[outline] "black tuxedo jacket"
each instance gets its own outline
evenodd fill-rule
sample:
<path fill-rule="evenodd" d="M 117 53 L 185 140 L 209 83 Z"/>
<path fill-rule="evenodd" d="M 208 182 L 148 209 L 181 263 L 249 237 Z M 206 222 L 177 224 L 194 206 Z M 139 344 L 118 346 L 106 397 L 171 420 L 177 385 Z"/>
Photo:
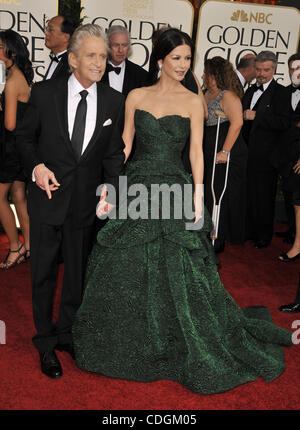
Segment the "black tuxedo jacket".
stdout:
<path fill-rule="evenodd" d="M 127 59 L 125 61 L 125 71 L 123 84 L 122 93 L 126 98 L 128 94 L 133 89 L 145 86 L 148 80 L 148 72 L 140 66 L 134 63 Z M 107 70 L 106 70 L 102 79 L 101 82 L 109 85 L 109 81 L 108 74 Z"/>
<path fill-rule="evenodd" d="M 256 111 L 256 115 L 254 121 L 245 121 L 242 131 L 244 138 L 249 146 L 248 159 L 256 162 L 258 167 L 265 168 L 266 161 L 269 161 L 270 156 L 274 150 L 276 145 L 280 140 L 280 136 L 290 125 L 292 111 L 290 99 L 290 92 L 284 87 L 273 80 L 262 94 L 254 108 Z M 242 100 L 243 110 L 250 109 L 251 100 L 254 93 L 255 86 L 253 84 L 246 92 Z"/>
<path fill-rule="evenodd" d="M 97 116 L 95 129 L 91 140 L 78 162 L 73 151 L 68 131 L 68 113 L 67 109 L 68 91 L 68 78 L 40 81 L 33 86 L 27 110 L 22 121 L 16 131 L 18 151 L 30 180 L 32 176 L 32 171 L 37 164 L 43 163 L 54 173 L 57 180 L 60 184 L 60 188 L 52 193 L 52 197 L 50 201 L 45 192 L 38 187 L 34 182 L 30 181 L 29 185 L 28 206 L 30 216 L 38 221 L 53 225 L 61 225 L 71 211 L 75 227 L 83 227 L 92 225 L 95 219 L 95 209 L 99 199 L 96 195 L 96 189 L 103 181 L 118 188 L 119 175 L 124 173 L 124 144 L 121 137 L 123 128 L 124 116 L 124 97 L 116 91 L 101 83 L 97 83 Z M 109 119 L 112 123 L 104 127 L 104 123 Z"/>
<path fill-rule="evenodd" d="M 295 111 L 292 111 L 292 122 L 295 123 L 296 123 L 300 121 L 300 101 L 299 101 L 296 107 Z M 286 87 L 289 92 L 292 97 L 292 85 L 290 85 Z"/>
<path fill-rule="evenodd" d="M 295 126 L 300 120 L 300 100 L 296 107 L 295 112 L 292 108 L 291 120 L 291 124 L 290 128 L 285 131 L 282 135 L 280 141 L 272 155 L 271 158 L 272 165 L 276 168 L 283 177 L 291 176 L 293 166 L 298 160 L 300 156 L 300 128 Z M 292 91 L 292 85 L 285 87 L 289 93 L 290 101 L 291 103 Z M 299 175 L 295 175 L 295 183 L 298 182 L 299 184 L 300 177 Z"/>
<path fill-rule="evenodd" d="M 59 78 L 70 76 L 71 73 L 69 67 L 68 58 L 68 54 L 66 51 L 62 56 L 50 79 L 54 79 Z M 49 66 L 44 76 L 44 81 L 51 64 L 51 61 L 49 65 Z"/>

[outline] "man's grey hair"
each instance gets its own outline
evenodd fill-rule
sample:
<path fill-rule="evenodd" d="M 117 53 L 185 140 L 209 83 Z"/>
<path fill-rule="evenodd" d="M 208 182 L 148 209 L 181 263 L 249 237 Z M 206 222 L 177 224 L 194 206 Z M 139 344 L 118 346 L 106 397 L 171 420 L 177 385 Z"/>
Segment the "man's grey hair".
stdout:
<path fill-rule="evenodd" d="M 261 62 L 272 61 L 273 63 L 273 67 L 276 68 L 277 64 L 277 60 L 276 56 L 273 52 L 269 51 L 262 51 L 256 56 L 255 61 L 256 62 Z"/>
<path fill-rule="evenodd" d="M 77 56 L 81 47 L 82 39 L 93 36 L 99 37 L 101 39 L 105 42 L 106 49 L 108 52 L 108 45 L 106 36 L 104 30 L 99 25 L 95 24 L 85 24 L 80 26 L 74 31 L 74 32 L 71 38 L 70 39 L 68 46 L 68 53 L 72 52 L 75 56 Z M 70 66 L 71 71 L 73 72 L 73 68 Z"/>
<path fill-rule="evenodd" d="M 130 34 L 126 27 L 119 25 L 112 25 L 107 31 L 107 38 L 109 47 L 108 48 L 109 54 L 110 52 L 110 40 L 113 34 L 123 33 L 127 35 L 128 39 L 128 44 L 129 42 L 128 49 L 128 57 L 132 54 L 131 39 Z"/>

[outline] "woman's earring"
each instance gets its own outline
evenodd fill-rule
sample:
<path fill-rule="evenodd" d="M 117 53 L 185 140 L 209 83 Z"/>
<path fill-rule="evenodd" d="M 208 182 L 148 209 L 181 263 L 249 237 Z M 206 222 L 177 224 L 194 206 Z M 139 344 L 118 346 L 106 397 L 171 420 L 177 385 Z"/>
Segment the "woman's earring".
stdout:
<path fill-rule="evenodd" d="M 157 79 L 159 79 L 161 75 L 162 65 L 158 65 L 159 69 L 159 70 L 157 74 Z"/>

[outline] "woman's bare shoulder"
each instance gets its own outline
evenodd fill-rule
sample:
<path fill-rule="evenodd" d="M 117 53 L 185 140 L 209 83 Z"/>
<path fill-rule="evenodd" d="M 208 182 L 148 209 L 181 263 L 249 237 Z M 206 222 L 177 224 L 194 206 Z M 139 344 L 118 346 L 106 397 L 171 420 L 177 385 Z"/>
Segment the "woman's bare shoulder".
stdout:
<path fill-rule="evenodd" d="M 240 99 L 236 93 L 230 90 L 225 90 L 223 94 L 222 99 L 225 101 L 235 101 L 239 100 L 240 102 Z"/>
<path fill-rule="evenodd" d="M 149 87 L 140 87 L 142 88 L 137 88 L 130 91 L 126 99 L 126 104 L 129 105 L 135 105 L 137 104 L 147 96 L 148 93 L 149 95 Z"/>

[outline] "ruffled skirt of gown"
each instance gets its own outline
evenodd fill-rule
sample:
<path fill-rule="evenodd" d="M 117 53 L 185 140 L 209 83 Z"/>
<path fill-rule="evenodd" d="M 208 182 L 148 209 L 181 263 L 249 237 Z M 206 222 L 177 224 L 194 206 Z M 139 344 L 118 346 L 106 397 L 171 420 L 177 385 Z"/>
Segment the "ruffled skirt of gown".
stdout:
<path fill-rule="evenodd" d="M 246 382 L 256 380 L 260 375 L 268 382 L 282 374 L 285 367 L 282 345 L 291 345 L 291 333 L 274 325 L 268 310 L 263 307 L 239 308 L 223 287 L 217 271 L 215 254 L 207 237 L 211 227 L 210 217 L 206 211 L 204 227 L 198 232 L 184 230 L 182 220 L 110 220 L 98 234 L 98 239 L 89 259 L 83 303 L 78 311 L 73 328 L 73 334 L 77 365 L 82 369 L 113 377 L 145 382 L 166 379 L 177 381 L 196 393 L 208 394 L 222 392 Z M 144 177 L 145 184 L 150 178 Z"/>

